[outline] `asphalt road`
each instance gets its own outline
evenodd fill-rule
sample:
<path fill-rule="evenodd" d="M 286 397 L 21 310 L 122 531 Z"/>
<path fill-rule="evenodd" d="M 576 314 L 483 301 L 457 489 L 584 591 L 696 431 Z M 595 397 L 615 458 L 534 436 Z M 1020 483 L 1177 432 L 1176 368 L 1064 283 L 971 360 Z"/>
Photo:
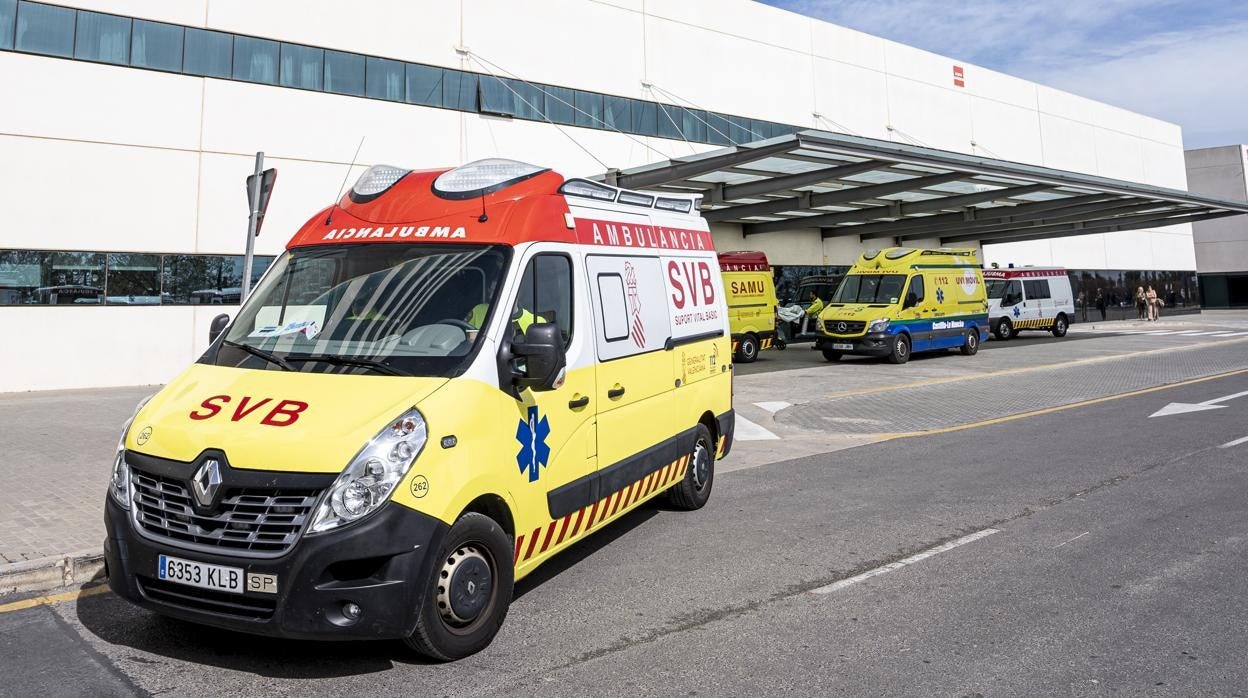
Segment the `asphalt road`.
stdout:
<path fill-rule="evenodd" d="M 1195 403 L 1248 391 L 1248 372 L 1229 376 L 968 429 L 904 438 L 721 475 L 708 508 L 690 514 L 650 507 L 607 529 L 519 585 L 509 618 L 492 647 L 452 665 L 426 665 L 397 643 L 319 644 L 253 638 L 161 618 L 107 594 L 0 614 L 1 693 L 55 695 L 310 695 L 355 693 L 437 695 L 731 694 L 860 695 L 1021 695 L 1068 694 L 1242 695 L 1248 683 L 1248 443 L 1221 447 L 1248 435 L 1247 396 L 1222 409 L 1148 418 L 1170 402 Z M 968 535 L 981 537 L 921 559 L 913 557 Z"/>

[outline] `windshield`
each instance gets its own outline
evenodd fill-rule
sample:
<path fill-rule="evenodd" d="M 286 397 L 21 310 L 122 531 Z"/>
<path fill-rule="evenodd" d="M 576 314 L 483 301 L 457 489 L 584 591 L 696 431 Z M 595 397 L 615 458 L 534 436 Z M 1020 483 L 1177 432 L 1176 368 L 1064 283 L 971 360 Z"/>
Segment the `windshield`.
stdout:
<path fill-rule="evenodd" d="M 457 374 L 480 339 L 479 332 L 495 299 L 511 251 L 504 246 L 388 244 L 296 248 L 278 260 L 246 303 L 221 344 L 214 363 L 239 367 L 318 372 L 445 376 Z"/>
<path fill-rule="evenodd" d="M 900 294 L 906 279 L 906 275 L 894 274 L 887 275 L 871 274 L 851 274 L 843 279 L 833 298 L 833 302 L 845 303 L 894 304 L 900 301 Z"/>
<path fill-rule="evenodd" d="M 987 297 L 990 299 L 1002 299 L 1007 293 L 1021 293 L 1021 287 L 1017 282 L 1006 279 L 994 279 L 986 281 Z"/>

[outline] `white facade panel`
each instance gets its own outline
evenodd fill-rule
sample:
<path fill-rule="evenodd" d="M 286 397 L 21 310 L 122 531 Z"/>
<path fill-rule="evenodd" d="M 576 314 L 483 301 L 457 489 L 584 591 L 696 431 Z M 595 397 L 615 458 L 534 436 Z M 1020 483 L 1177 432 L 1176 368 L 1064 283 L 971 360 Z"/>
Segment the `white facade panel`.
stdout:
<path fill-rule="evenodd" d="M 209 0 L 180 0 L 173 2 L 166 0 L 65 0 L 56 4 L 100 12 L 130 16 L 156 21 L 200 27 L 204 26 Z"/>
<path fill-rule="evenodd" d="M 815 109 L 823 118 L 811 122 L 817 129 L 842 131 L 870 138 L 888 140 L 889 104 L 886 73 L 837 61 L 815 58 L 814 63 L 815 85 Z"/>
<path fill-rule="evenodd" d="M 973 152 L 980 155 L 1030 164 L 1044 165 L 1044 154 L 1038 116 L 1035 111 L 992 100 L 976 97 L 970 97 Z"/>
<path fill-rule="evenodd" d="M 886 47 L 892 42 L 848 28 L 822 22 L 811 21 L 811 41 L 812 53 L 815 57 L 828 59 L 882 73 L 887 70 L 886 55 Z"/>
<path fill-rule="evenodd" d="M 968 95 L 922 82 L 890 75 L 888 85 L 890 124 L 893 128 L 893 141 L 962 152 L 969 152 L 973 138 L 971 120 L 970 99 Z"/>
<path fill-rule="evenodd" d="M 1045 166 L 1096 175 L 1098 171 L 1095 142 L 1096 131 L 1094 127 L 1086 123 L 1041 112 L 1039 116 Z"/>

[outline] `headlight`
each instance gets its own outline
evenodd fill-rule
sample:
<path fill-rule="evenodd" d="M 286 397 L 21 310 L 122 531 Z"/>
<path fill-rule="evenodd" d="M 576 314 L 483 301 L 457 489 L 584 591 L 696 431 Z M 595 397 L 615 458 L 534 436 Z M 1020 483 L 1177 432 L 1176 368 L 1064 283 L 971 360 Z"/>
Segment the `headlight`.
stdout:
<path fill-rule="evenodd" d="M 323 498 L 310 527 L 310 533 L 327 531 L 359 519 L 378 509 L 388 498 L 394 488 L 407 472 L 425 444 L 427 432 L 425 420 L 416 409 L 411 409 L 392 422 L 371 440 L 347 466 Z"/>
<path fill-rule="evenodd" d="M 882 318 L 870 322 L 867 332 L 877 332 L 884 331 L 889 326 L 890 320 L 887 318 Z"/>
<path fill-rule="evenodd" d="M 109 488 L 109 492 L 116 503 L 124 509 L 129 509 L 131 505 L 131 471 L 125 460 L 125 444 L 129 428 L 138 414 L 153 396 L 148 396 L 138 403 L 133 413 L 123 426 L 117 447 Z"/>

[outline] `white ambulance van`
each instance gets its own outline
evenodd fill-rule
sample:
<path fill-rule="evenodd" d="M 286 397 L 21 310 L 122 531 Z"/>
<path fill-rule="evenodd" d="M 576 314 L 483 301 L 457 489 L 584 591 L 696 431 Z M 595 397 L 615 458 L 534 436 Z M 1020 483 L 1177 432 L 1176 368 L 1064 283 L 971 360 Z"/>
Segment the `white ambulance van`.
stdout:
<path fill-rule="evenodd" d="M 1022 267 L 1018 268 L 983 270 L 983 276 L 987 286 L 991 332 L 999 341 L 1016 337 L 1022 330 L 1038 330 L 1052 333 L 1056 338 L 1065 336 L 1075 312 L 1072 288 L 1067 270 L 1063 268 Z"/>
<path fill-rule="evenodd" d="M 138 409 L 121 434 L 106 502 L 106 565 L 110 586 L 120 597 L 159 613 L 218 627 L 271 636 L 316 639 L 401 638 L 423 655 L 442 660 L 461 658 L 487 646 L 504 620 L 515 580 L 655 497 L 665 496 L 676 509 L 698 509 L 711 494 L 715 461 L 730 452 L 733 431 L 731 347 L 719 264 L 696 198 L 623 190 L 510 160 L 485 160 L 450 170 L 369 169 L 339 203 L 316 214 L 298 231 L 233 319 L 217 317 L 207 353 Z"/>

